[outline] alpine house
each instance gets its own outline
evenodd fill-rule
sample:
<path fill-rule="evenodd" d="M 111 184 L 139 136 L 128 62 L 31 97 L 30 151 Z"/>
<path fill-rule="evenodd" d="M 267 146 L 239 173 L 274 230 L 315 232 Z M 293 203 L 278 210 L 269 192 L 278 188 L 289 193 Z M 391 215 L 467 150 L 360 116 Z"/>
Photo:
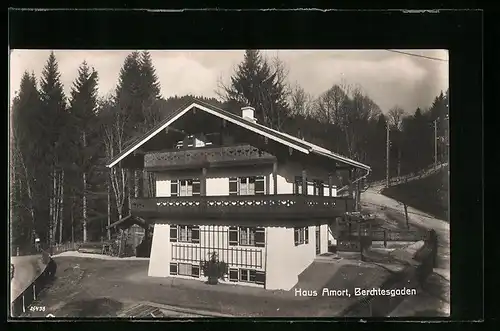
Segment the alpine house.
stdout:
<path fill-rule="evenodd" d="M 108 162 L 107 167 L 120 167 L 145 174 L 154 174 L 155 196 L 145 196 L 143 189 L 130 200 L 130 216 L 154 226 L 148 275 L 155 277 L 177 277 L 205 280 L 202 264 L 216 253 L 220 261 L 224 261 L 229 268 L 222 281 L 274 289 L 290 290 L 297 282 L 299 276 L 314 260 L 316 256 L 327 252 L 329 238 L 333 239 L 329 226 L 335 223 L 336 218 L 356 209 L 361 181 L 371 171 L 369 166 L 339 155 L 302 139 L 277 131 L 256 122 L 253 107 L 242 107 L 240 116 L 194 99 L 190 104 L 174 112 Z M 347 196 L 337 196 L 337 173 L 344 170 L 350 183 Z"/>

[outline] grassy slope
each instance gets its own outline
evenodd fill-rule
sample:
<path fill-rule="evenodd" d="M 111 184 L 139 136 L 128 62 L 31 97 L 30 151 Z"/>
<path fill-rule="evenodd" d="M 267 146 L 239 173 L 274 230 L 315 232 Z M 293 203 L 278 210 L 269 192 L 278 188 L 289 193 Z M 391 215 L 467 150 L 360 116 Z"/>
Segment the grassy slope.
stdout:
<path fill-rule="evenodd" d="M 449 178 L 447 166 L 440 171 L 423 179 L 417 180 L 383 189 L 382 194 L 399 201 L 407 203 L 410 206 L 432 215 L 438 218 L 449 222 L 448 207 L 448 184 Z"/>

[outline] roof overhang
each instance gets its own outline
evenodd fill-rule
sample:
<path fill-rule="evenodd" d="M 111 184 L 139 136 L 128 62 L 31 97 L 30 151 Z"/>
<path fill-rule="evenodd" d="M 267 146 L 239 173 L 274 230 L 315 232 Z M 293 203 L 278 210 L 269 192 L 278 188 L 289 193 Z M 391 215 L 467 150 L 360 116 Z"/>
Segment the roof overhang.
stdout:
<path fill-rule="evenodd" d="M 111 161 L 106 167 L 110 168 L 114 166 L 152 138 L 177 120 L 189 111 L 196 108 L 218 117 L 232 123 L 254 132 L 282 144 L 304 153 L 309 154 L 309 149 L 298 144 L 294 144 L 268 132 L 261 130 L 243 119 L 239 120 L 228 114 L 222 113 L 195 102 L 180 111 L 167 121 L 157 128 L 147 133 L 143 138 L 139 140 L 128 149 L 113 159 Z"/>
<path fill-rule="evenodd" d="M 145 134 L 124 150 L 123 152 L 111 159 L 107 167 L 112 168 L 155 136 L 191 110 L 198 109 L 260 135 L 279 143 L 306 154 L 312 153 L 338 161 L 352 167 L 370 171 L 370 167 L 364 164 L 332 152 L 326 149 L 306 141 L 293 136 L 267 127 L 258 123 L 248 121 L 236 115 L 219 108 L 203 102 L 196 100 L 189 105 L 179 109 L 154 128 Z"/>

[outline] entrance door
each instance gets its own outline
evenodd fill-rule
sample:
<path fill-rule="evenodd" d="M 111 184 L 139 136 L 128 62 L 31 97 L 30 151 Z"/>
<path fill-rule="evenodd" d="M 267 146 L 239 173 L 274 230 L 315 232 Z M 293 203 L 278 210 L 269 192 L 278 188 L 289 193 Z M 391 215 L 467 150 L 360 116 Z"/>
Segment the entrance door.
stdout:
<path fill-rule="evenodd" d="M 320 237 L 321 239 L 320 232 L 320 226 L 316 226 L 316 254 L 319 255 L 320 253 Z"/>

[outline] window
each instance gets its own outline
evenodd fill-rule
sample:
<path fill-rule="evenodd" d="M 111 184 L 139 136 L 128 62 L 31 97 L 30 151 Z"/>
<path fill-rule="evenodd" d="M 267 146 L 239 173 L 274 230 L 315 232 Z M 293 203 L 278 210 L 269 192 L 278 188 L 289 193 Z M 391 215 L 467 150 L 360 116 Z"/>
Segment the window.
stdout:
<path fill-rule="evenodd" d="M 238 269 L 236 269 L 230 268 L 229 271 L 229 280 L 233 282 L 237 282 L 238 280 Z"/>
<path fill-rule="evenodd" d="M 237 281 L 251 283 L 259 284 L 260 285 L 264 285 L 265 283 L 265 272 L 257 270 L 249 269 L 239 269 L 239 277 L 235 280 L 235 276 L 238 275 L 238 270 L 236 269 L 231 269 L 232 272 L 233 270 L 233 275 L 230 274 L 230 281 Z"/>
<path fill-rule="evenodd" d="M 244 269 L 240 269 L 239 281 L 246 282 L 255 282 L 255 276 L 256 274 L 255 270 Z"/>
<path fill-rule="evenodd" d="M 175 275 L 188 276 L 198 278 L 200 277 L 200 267 L 199 265 L 195 265 L 184 263 L 177 263 L 174 262 L 170 263 L 170 275 Z"/>
<path fill-rule="evenodd" d="M 246 227 L 240 227 L 239 230 L 239 245 L 246 246 L 253 246 L 255 243 L 255 230 L 254 228 Z"/>
<path fill-rule="evenodd" d="M 178 269 L 177 267 L 177 263 L 170 263 L 170 275 L 177 275 L 177 271 Z"/>
<path fill-rule="evenodd" d="M 200 276 L 200 266 L 198 265 L 192 265 L 192 277 L 199 278 Z"/>
<path fill-rule="evenodd" d="M 302 194 L 302 177 L 300 176 L 296 176 L 294 182 L 294 194 Z"/>
<path fill-rule="evenodd" d="M 242 246 L 246 246 L 265 247 L 265 228 L 241 227 L 229 227 L 229 246 L 235 246 L 239 245 Z"/>
<path fill-rule="evenodd" d="M 178 266 L 178 275 L 188 276 L 192 276 L 192 265 L 190 264 L 183 263 L 179 263 Z"/>
<path fill-rule="evenodd" d="M 179 242 L 196 243 L 200 243 L 200 231 L 199 226 L 187 225 L 171 225 L 170 230 L 170 242 Z"/>
<path fill-rule="evenodd" d="M 201 189 L 201 184 L 199 179 L 186 179 L 182 180 L 171 180 L 171 197 L 182 196 L 199 196 Z"/>
<path fill-rule="evenodd" d="M 229 179 L 229 195 L 265 195 L 265 181 L 264 176 L 251 176 L 249 177 L 240 177 L 238 178 L 234 177 Z"/>
<path fill-rule="evenodd" d="M 316 181 L 313 181 L 314 188 L 313 195 L 318 196 L 324 196 L 324 185 L 323 181 L 319 180 L 314 180 Z"/>
<path fill-rule="evenodd" d="M 297 246 L 303 244 L 308 244 L 308 227 L 295 227 L 294 230 L 294 242 L 295 246 Z"/>
<path fill-rule="evenodd" d="M 180 225 L 182 226 L 178 226 L 178 236 L 179 234 L 178 241 L 181 242 L 191 242 L 192 238 L 192 229 L 190 226 L 186 226 Z"/>

